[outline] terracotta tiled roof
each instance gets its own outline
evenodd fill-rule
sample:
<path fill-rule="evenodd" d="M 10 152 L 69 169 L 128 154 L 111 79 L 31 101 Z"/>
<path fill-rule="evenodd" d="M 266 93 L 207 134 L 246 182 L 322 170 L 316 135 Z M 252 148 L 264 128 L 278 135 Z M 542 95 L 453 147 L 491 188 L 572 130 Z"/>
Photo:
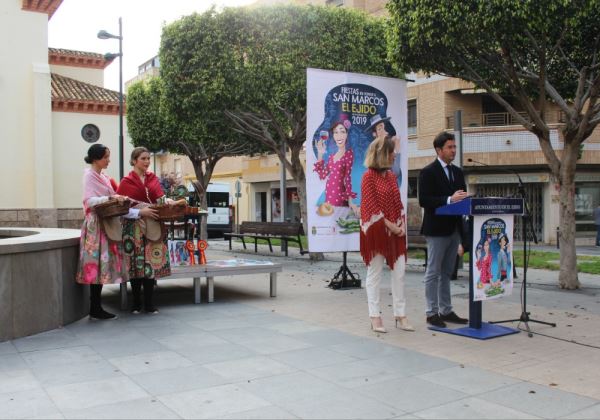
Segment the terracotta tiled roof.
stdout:
<path fill-rule="evenodd" d="M 100 87 L 74 79 L 53 73 L 51 76 L 51 89 L 52 107 L 53 111 L 76 112 L 111 114 L 118 114 L 119 102 L 119 93 L 111 90 Z"/>
<path fill-rule="evenodd" d="M 109 65 L 115 59 L 106 60 L 102 54 L 90 52 L 53 48 L 48 48 L 49 60 L 49 64 L 92 68 L 103 69 Z"/>
<path fill-rule="evenodd" d="M 102 54 L 91 52 L 82 51 L 66 49 L 57 48 L 53 48 L 49 47 L 49 53 L 52 54 L 71 55 L 85 57 L 98 59 L 102 59 L 104 58 Z"/>
<path fill-rule="evenodd" d="M 63 0 L 22 0 L 22 9 L 25 10 L 37 12 L 44 13 L 48 14 L 48 19 L 50 19 L 54 13 L 60 6 Z"/>

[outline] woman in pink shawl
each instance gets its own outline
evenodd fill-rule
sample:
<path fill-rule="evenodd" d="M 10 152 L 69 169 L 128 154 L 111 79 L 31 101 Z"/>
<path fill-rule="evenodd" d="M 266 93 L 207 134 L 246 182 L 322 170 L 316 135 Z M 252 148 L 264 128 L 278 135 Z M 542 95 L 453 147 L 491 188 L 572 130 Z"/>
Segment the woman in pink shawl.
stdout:
<path fill-rule="evenodd" d="M 103 320 L 108 319 L 113 319 L 117 316 L 104 310 L 101 305 L 101 292 L 103 284 L 116 284 L 128 281 L 128 268 L 124 262 L 122 242 L 111 241 L 102 228 L 94 209 L 96 205 L 106 202 L 110 197 L 124 201 L 125 197 L 117 195 L 110 178 L 101 172 L 107 168 L 110 161 L 110 151 L 105 145 L 95 144 L 89 148 L 87 156 L 83 159 L 91 166 L 84 171 L 83 182 L 83 207 L 85 215 L 81 231 L 79 266 L 76 278 L 77 283 L 90 285 L 90 318 Z M 133 218 L 146 215 L 151 217 L 154 215 L 142 213 L 155 213 L 150 209 L 138 210 L 132 209 L 126 217 Z"/>

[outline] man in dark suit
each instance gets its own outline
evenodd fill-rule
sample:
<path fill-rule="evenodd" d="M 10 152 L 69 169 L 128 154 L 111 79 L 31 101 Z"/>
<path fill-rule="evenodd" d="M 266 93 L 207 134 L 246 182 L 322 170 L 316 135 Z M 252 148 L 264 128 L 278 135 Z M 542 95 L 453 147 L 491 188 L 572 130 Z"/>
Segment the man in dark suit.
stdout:
<path fill-rule="evenodd" d="M 441 132 L 434 140 L 433 145 L 437 155 L 437 159 L 422 169 L 419 178 L 418 189 L 420 206 L 424 208 L 424 213 L 421 233 L 426 237 L 428 256 L 427 267 L 425 275 L 425 291 L 427 304 L 426 315 L 427 323 L 439 327 L 445 327 L 447 322 L 466 324 L 468 320 L 460 317 L 452 310 L 450 288 L 450 281 L 460 240 L 461 216 L 439 216 L 435 214 L 436 208 L 459 201 L 467 197 L 465 179 L 461 169 L 451 164 L 456 154 L 456 145 L 453 133 Z"/>

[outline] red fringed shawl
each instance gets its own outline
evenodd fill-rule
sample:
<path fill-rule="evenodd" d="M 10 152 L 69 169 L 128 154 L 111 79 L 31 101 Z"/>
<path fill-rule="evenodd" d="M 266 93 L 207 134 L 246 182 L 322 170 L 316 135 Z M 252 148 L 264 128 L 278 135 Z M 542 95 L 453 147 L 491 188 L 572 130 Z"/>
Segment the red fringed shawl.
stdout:
<path fill-rule="evenodd" d="M 379 254 L 384 257 L 388 266 L 392 269 L 399 256 L 406 255 L 406 236 L 400 237 L 391 233 L 385 226 L 384 218 L 398 225 L 404 216 L 403 207 L 401 200 L 396 178 L 391 171 L 379 172 L 373 169 L 368 169 L 363 176 L 361 186 L 361 210 L 360 251 L 366 265 L 370 264 L 372 258 Z"/>
<path fill-rule="evenodd" d="M 117 190 L 117 194 L 123 195 L 135 200 L 152 204 L 155 204 L 160 197 L 165 196 L 158 178 L 153 172 L 146 172 L 144 184 L 135 171 L 131 171 L 128 175 L 121 180 Z"/>

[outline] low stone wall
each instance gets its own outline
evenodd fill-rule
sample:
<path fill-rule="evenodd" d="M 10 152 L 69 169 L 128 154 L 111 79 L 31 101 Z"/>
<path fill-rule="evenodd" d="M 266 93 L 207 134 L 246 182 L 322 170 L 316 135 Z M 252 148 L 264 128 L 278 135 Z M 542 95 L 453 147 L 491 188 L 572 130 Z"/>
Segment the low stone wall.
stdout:
<path fill-rule="evenodd" d="M 57 227 L 61 228 L 74 229 L 80 229 L 82 225 L 84 216 L 83 210 L 80 208 L 72 209 L 68 209 L 57 209 Z"/>
<path fill-rule="evenodd" d="M 79 241 L 80 234 L 78 230 L 65 229 L 13 228 L 0 228 L 0 285 L 0 342 L 57 328 L 80 319 L 89 312 L 89 288 L 75 283 L 75 277 L 78 263 Z"/>
<path fill-rule="evenodd" d="M 83 210 L 80 208 L 66 208 L 56 209 L 52 208 L 44 209 L 0 209 L 0 227 L 28 227 L 51 228 L 59 228 L 78 229 L 81 227 L 83 219 Z"/>

